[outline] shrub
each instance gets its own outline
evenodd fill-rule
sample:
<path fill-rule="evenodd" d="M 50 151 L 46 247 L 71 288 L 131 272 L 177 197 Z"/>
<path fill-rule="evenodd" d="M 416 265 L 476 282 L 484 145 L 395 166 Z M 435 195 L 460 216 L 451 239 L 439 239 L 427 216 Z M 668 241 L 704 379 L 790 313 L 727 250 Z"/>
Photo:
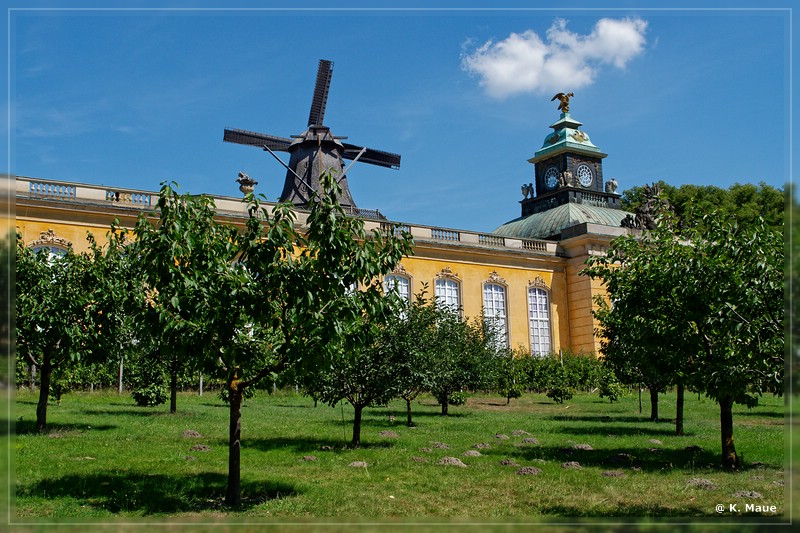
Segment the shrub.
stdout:
<path fill-rule="evenodd" d="M 165 403 L 168 396 L 168 389 L 164 383 L 151 383 L 146 385 L 141 385 L 132 391 L 132 396 L 137 405 L 144 407 L 153 407 Z"/>
<path fill-rule="evenodd" d="M 605 368 L 599 378 L 598 388 L 599 390 L 599 396 L 602 398 L 606 397 L 610 399 L 611 404 L 626 393 L 626 389 L 620 381 L 616 377 L 612 370 Z"/>
<path fill-rule="evenodd" d="M 562 403 L 565 401 L 569 400 L 573 397 L 574 391 L 572 388 L 563 384 L 554 386 L 548 390 L 547 395 L 549 397 L 558 403 Z"/>
<path fill-rule="evenodd" d="M 462 391 L 452 392 L 448 397 L 448 403 L 451 405 L 463 405 L 466 403 L 468 396 L 466 392 Z"/>

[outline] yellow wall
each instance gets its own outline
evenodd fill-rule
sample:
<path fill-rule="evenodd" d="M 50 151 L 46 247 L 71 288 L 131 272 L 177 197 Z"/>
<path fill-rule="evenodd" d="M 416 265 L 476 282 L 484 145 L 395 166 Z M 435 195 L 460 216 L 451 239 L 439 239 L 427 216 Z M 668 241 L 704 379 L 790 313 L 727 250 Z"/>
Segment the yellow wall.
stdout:
<path fill-rule="evenodd" d="M 402 264 L 411 280 L 411 293 L 416 294 L 427 284 L 429 297 L 433 296 L 435 279 L 447 268 L 459 279 L 464 316 L 481 316 L 483 303 L 483 285 L 496 275 L 506 287 L 509 345 L 514 348 L 530 349 L 527 294 L 530 284 L 539 277 L 550 294 L 551 350 L 571 349 L 576 352 L 598 353 L 600 345 L 594 335 L 595 321 L 591 313 L 595 294 L 605 294 L 600 282 L 578 275 L 586 259 L 598 242 L 596 236 L 590 239 L 578 237 L 565 249 L 570 257 L 532 253 L 520 249 L 494 248 L 463 243 L 445 243 L 417 238 L 414 255 L 403 259 Z M 112 220 L 117 217 L 124 227 L 132 227 L 141 211 L 101 205 L 40 204 L 32 199 L 17 205 L 16 225 L 27 245 L 40 238 L 41 233 L 52 229 L 56 236 L 70 241 L 77 252 L 88 249 L 86 234 L 91 231 L 100 243 L 104 242 Z M 241 223 L 240 219 L 228 219 L 236 223 Z"/>

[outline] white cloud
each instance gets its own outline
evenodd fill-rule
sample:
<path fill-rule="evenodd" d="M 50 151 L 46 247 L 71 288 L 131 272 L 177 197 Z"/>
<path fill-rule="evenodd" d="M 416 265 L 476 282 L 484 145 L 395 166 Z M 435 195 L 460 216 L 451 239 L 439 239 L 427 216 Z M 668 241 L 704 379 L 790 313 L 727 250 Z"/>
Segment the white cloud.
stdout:
<path fill-rule="evenodd" d="M 488 41 L 471 53 L 465 53 L 462 58 L 462 68 L 468 72 L 479 77 L 479 82 L 489 95 L 498 99 L 520 93 L 571 90 L 587 86 L 594 81 L 601 66 L 608 64 L 620 69 L 624 68 L 631 59 L 644 51 L 647 22 L 639 18 L 613 19 L 605 18 L 598 21 L 589 35 L 582 35 L 569 31 L 565 20 L 557 19 L 546 32 L 546 41 L 530 29 L 520 34 L 513 33 L 500 42 Z"/>

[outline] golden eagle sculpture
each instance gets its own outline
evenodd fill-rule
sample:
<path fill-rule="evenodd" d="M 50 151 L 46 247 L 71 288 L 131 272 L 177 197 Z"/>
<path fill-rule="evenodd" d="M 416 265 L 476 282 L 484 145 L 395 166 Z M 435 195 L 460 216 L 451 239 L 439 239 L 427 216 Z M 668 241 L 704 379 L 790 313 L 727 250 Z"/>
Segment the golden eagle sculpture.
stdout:
<path fill-rule="evenodd" d="M 567 93 L 560 92 L 555 95 L 550 101 L 554 101 L 558 99 L 560 103 L 558 109 L 559 110 L 565 113 L 569 112 L 569 99 L 575 95 L 571 92 Z"/>

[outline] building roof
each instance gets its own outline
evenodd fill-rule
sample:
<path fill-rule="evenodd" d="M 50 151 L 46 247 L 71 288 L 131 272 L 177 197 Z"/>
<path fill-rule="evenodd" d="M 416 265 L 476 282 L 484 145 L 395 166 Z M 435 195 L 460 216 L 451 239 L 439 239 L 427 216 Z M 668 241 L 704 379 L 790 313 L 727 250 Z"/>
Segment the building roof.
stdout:
<path fill-rule="evenodd" d="M 498 235 L 526 239 L 551 239 L 559 237 L 563 229 L 584 223 L 618 227 L 629 212 L 618 209 L 614 209 L 570 202 L 545 211 L 512 220 L 502 225 L 492 232 Z"/>
<path fill-rule="evenodd" d="M 592 143 L 587 133 L 579 129 L 582 123 L 574 119 L 567 113 L 562 113 L 559 120 L 549 126 L 555 130 L 546 136 L 542 146 L 528 162 L 535 163 L 566 151 L 585 154 L 603 158 L 607 155 Z"/>

